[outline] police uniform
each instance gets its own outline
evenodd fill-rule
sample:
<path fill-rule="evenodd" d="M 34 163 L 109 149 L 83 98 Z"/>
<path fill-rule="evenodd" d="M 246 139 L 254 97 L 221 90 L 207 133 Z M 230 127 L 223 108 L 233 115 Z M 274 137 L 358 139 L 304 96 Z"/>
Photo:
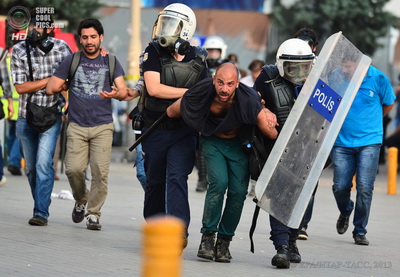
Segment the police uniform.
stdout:
<path fill-rule="evenodd" d="M 297 90 L 294 84 L 279 75 L 277 66 L 273 65 L 266 65 L 256 80 L 254 86 L 257 91 L 261 93 L 261 97 L 265 100 L 265 106 L 277 116 L 277 121 L 279 125 L 276 129 L 280 132 L 288 116 L 297 96 Z M 283 245 L 289 245 L 289 242 L 295 242 L 298 236 L 299 230 L 290 228 L 285 225 L 270 215 L 271 233 L 271 237 L 270 238 L 273 242 L 276 250 Z M 270 140 L 269 143 L 271 149 L 276 140 Z"/>
<path fill-rule="evenodd" d="M 145 154 L 145 167 L 147 178 L 144 206 L 144 217 L 147 218 L 157 214 L 166 214 L 175 216 L 182 219 L 188 228 L 190 221 L 190 212 L 188 200 L 188 191 L 187 184 L 188 176 L 192 171 L 195 159 L 196 141 L 196 131 L 185 124 L 181 118 L 171 119 L 166 117 L 142 142 L 143 150 Z M 202 79 L 207 77 L 205 59 L 200 48 L 191 47 L 181 62 L 176 61 L 170 52 L 153 41 L 145 50 L 143 62 L 143 72 L 150 71 L 160 72 L 160 82 L 165 85 L 181 88 L 189 88 Z M 145 89 L 143 103 L 143 113 L 144 123 L 143 134 L 157 119 L 162 116 L 168 106 L 177 99 L 162 99 L 150 96 Z"/>

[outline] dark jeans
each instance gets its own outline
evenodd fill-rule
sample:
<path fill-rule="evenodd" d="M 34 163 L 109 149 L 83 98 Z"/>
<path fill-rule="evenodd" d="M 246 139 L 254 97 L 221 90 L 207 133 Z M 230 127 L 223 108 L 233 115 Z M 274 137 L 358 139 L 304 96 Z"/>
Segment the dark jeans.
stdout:
<path fill-rule="evenodd" d="M 361 147 L 342 147 L 336 146 L 332 148 L 331 157 L 334 167 L 333 186 L 332 188 L 335 199 L 341 215 L 344 217 L 349 217 L 353 209 L 355 209 L 353 222 L 354 226 L 353 235 L 364 234 L 368 233 L 366 227 L 368 223 L 373 193 L 374 185 L 378 168 L 380 145 L 369 145 Z M 352 180 L 356 173 L 356 188 L 357 192 L 355 205 L 350 198 L 351 194 Z"/>

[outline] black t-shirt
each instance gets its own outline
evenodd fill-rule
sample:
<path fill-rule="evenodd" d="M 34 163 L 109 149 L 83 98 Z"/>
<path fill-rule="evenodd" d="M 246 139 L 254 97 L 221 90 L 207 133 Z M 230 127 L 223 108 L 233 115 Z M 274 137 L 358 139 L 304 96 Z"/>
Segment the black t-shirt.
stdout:
<path fill-rule="evenodd" d="M 223 120 L 216 120 L 209 112 L 214 97 L 216 92 L 211 78 L 207 78 L 197 84 L 186 92 L 182 98 L 181 107 L 182 118 L 185 120 L 186 124 L 205 135 L 208 136 L 218 132 L 227 132 L 231 130 L 239 128 L 243 125 L 255 125 L 257 122 L 257 117 L 262 108 L 260 98 L 255 90 L 241 83 L 237 89 L 232 107 L 226 115 Z"/>

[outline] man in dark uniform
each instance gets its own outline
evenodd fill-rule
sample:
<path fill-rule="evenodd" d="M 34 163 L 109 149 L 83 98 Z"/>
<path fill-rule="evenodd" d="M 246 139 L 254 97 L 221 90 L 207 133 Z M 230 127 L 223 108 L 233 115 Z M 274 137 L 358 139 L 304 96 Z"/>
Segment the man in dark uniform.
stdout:
<path fill-rule="evenodd" d="M 300 91 L 297 86 L 303 84 L 311 69 L 315 57 L 307 43 L 301 39 L 293 38 L 282 43 L 278 49 L 277 54 L 277 65 L 266 65 L 256 80 L 254 87 L 261 95 L 267 108 L 276 114 L 278 123 L 278 132 L 280 132 Z M 272 265 L 278 268 L 290 268 L 290 262 L 300 263 L 301 259 L 296 243 L 299 231 L 298 229 L 293 229 L 286 226 L 272 216 L 270 216 L 271 236 L 270 238 L 273 242 L 277 253 L 272 260 Z M 271 150 L 275 140 L 270 140 Z"/>
<path fill-rule="evenodd" d="M 172 215 L 182 219 L 186 225 L 186 231 L 184 235 L 184 248 L 187 243 L 187 231 L 190 221 L 187 180 L 194 166 L 196 145 L 196 134 L 194 130 L 186 125 L 182 119 L 171 119 L 164 116 L 168 106 L 183 95 L 185 91 L 202 79 L 207 78 L 206 57 L 206 51 L 199 48 L 190 46 L 188 41 L 192 36 L 196 27 L 196 19 L 194 13 L 187 5 L 175 3 L 168 6 L 161 11 L 158 17 L 153 36 L 154 39 L 145 50 L 143 61 L 143 69 L 145 86 L 144 91 L 143 109 L 142 113 L 144 121 L 143 134 L 158 119 L 163 116 L 161 121 L 142 142 L 143 150 L 145 154 L 145 167 L 147 178 L 144 205 L 144 217 L 148 218 L 157 214 Z"/>

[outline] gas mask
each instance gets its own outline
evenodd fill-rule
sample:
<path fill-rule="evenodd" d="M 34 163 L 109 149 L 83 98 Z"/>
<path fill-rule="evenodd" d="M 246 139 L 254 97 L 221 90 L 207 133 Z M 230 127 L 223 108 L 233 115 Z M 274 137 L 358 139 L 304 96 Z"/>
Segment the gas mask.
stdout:
<path fill-rule="evenodd" d="M 186 55 L 190 48 L 190 43 L 180 38 L 177 39 L 172 37 L 159 37 L 157 40 L 160 46 L 168 49 L 172 52 L 178 53 L 180 55 Z"/>
<path fill-rule="evenodd" d="M 152 37 L 156 38 L 160 46 L 168 49 L 172 52 L 177 53 L 181 55 L 185 55 L 190 49 L 190 44 L 187 40 L 180 38 L 180 36 L 182 29 L 182 19 L 171 16 L 165 15 L 161 15 L 163 16 L 159 16 L 158 20 L 154 28 Z"/>
<path fill-rule="evenodd" d="M 33 28 L 28 31 L 27 36 L 27 40 L 29 44 L 35 47 L 37 47 L 45 53 L 46 53 L 50 52 L 54 45 L 54 43 L 48 38 L 47 33 L 47 29 L 44 29 L 43 34 L 42 36 L 36 29 Z"/>
<path fill-rule="evenodd" d="M 304 83 L 311 70 L 312 64 L 313 64 L 313 60 L 308 60 L 310 61 L 302 61 L 298 62 L 286 61 L 283 62 L 284 78 L 297 85 L 300 85 Z"/>

